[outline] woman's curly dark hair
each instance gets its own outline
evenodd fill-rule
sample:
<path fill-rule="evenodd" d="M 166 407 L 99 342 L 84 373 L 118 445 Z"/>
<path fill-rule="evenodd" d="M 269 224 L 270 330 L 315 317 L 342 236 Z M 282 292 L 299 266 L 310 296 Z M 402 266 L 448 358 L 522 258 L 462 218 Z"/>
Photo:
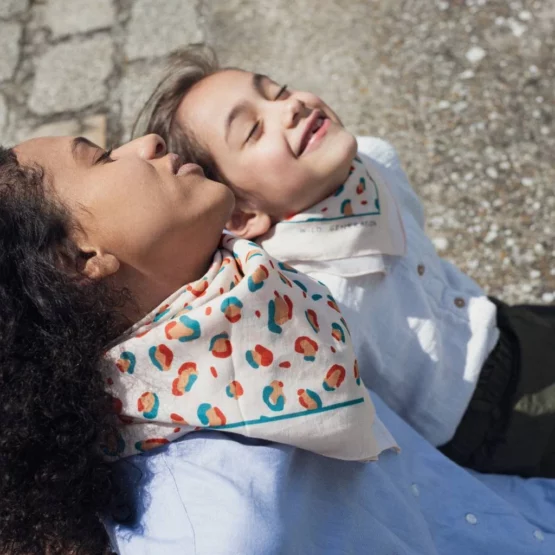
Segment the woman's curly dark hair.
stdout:
<path fill-rule="evenodd" d="M 79 273 L 80 253 L 68 236 L 73 224 L 67 210 L 45 193 L 45 174 L 39 167 L 22 167 L 13 151 L 0 147 L 0 420 L 2 427 L 0 438 L 0 553 L 20 554 L 43 553 L 104 553 L 108 548 L 108 539 L 101 520 L 106 513 L 115 487 L 112 467 L 103 458 L 98 447 L 100 438 L 112 431 L 110 423 L 111 401 L 103 386 L 104 347 L 117 336 L 121 322 L 118 315 L 122 296 L 112 294 L 105 285 L 84 279 Z"/>

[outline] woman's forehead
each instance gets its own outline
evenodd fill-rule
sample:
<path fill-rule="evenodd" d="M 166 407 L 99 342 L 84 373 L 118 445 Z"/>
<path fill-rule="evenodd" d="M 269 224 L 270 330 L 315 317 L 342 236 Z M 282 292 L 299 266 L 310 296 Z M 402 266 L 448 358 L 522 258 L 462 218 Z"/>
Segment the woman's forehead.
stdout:
<path fill-rule="evenodd" d="M 25 165 L 32 165 L 37 164 L 44 167 L 54 168 L 60 162 L 72 156 L 72 151 L 71 147 L 74 137 L 40 137 L 27 140 L 14 147 L 14 151 L 20 164 Z"/>
<path fill-rule="evenodd" d="M 49 175 L 53 182 L 66 182 L 68 177 L 72 181 L 80 170 L 87 170 L 92 166 L 100 148 L 89 140 L 82 137 L 63 136 L 65 137 L 43 137 L 30 139 L 14 147 L 14 151 L 20 164 L 27 166 L 39 166 Z"/>

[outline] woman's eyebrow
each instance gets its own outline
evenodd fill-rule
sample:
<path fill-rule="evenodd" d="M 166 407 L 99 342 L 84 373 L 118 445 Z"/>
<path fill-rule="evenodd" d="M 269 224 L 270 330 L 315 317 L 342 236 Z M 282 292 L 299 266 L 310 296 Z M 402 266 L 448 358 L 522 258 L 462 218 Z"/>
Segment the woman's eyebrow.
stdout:
<path fill-rule="evenodd" d="M 84 146 L 90 147 L 96 150 L 100 150 L 98 146 L 85 137 L 80 136 L 73 139 L 71 144 L 71 148 L 72 154 L 75 159 L 82 156 L 80 152 L 81 148 Z"/>
<path fill-rule="evenodd" d="M 233 121 L 240 115 L 245 112 L 250 108 L 246 102 L 240 102 L 232 108 L 226 119 L 225 130 L 225 140 L 228 141 L 228 138 Z M 254 91 L 263 98 L 266 98 L 266 93 L 263 82 L 266 80 L 270 80 L 269 77 L 263 74 L 253 73 L 251 81 L 251 85 Z"/>

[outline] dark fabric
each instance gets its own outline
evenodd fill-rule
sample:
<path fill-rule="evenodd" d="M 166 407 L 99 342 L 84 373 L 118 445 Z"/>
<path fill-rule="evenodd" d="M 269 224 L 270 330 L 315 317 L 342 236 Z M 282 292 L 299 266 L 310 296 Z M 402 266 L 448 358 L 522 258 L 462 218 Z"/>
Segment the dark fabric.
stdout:
<path fill-rule="evenodd" d="M 516 305 L 510 306 L 496 299 L 492 298 L 497 307 L 497 322 L 500 332 L 500 339 L 484 365 L 474 394 L 452 440 L 439 449 L 458 464 L 483 472 L 492 473 L 513 474 L 527 477 L 536 476 L 555 478 L 555 306 Z"/>

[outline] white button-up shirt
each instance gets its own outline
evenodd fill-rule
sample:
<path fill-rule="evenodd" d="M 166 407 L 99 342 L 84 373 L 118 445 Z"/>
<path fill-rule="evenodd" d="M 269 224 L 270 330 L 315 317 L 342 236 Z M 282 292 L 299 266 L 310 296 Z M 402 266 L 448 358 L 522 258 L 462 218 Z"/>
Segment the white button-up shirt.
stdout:
<path fill-rule="evenodd" d="M 410 185 L 393 147 L 380 139 L 365 137 L 359 139 L 359 149 L 374 160 L 398 203 L 407 239 L 406 255 L 401 257 L 386 257 L 386 275 L 378 273 L 349 278 L 318 272 L 310 275 L 326 284 L 339 304 L 350 327 L 362 376 L 367 386 L 374 390 L 400 415 L 434 445 L 442 445 L 451 439 L 473 394 L 483 363 L 497 342 L 499 334 L 496 324 L 496 307 L 473 280 L 448 262 L 439 257 L 425 232 L 423 206 Z"/>

